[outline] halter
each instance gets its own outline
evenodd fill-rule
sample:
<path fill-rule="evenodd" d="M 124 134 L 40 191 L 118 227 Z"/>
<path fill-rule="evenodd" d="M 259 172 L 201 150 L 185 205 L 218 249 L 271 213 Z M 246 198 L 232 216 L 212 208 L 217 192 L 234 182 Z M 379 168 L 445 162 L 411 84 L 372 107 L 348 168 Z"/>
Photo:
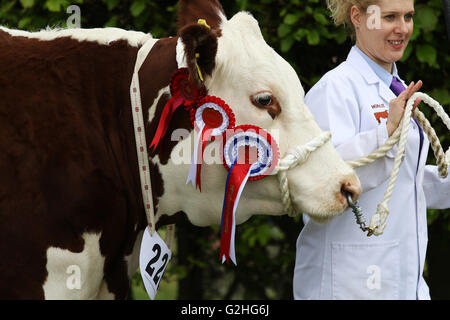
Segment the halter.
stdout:
<path fill-rule="evenodd" d="M 284 158 L 280 160 L 278 165 L 272 174 L 277 174 L 281 194 L 281 198 L 285 212 L 292 217 L 297 214 L 293 206 L 289 190 L 289 184 L 287 176 L 287 171 L 306 162 L 309 158 L 310 154 L 331 140 L 331 132 L 324 132 L 306 144 L 298 146 L 290 150 Z"/>

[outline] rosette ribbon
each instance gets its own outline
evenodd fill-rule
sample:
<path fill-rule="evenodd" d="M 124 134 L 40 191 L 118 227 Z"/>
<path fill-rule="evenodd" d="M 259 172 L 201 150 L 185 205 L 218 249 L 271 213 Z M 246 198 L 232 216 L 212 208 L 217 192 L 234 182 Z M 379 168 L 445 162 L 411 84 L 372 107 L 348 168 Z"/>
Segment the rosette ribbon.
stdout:
<path fill-rule="evenodd" d="M 235 251 L 235 240 L 236 212 L 240 197 L 248 180 L 258 180 L 263 178 L 269 174 L 277 165 L 279 158 L 279 154 L 278 147 L 274 139 L 264 130 L 258 127 L 249 125 L 235 127 L 230 137 L 227 137 L 223 151 L 223 155 L 224 165 L 229 172 L 227 178 L 225 189 L 225 194 L 222 213 L 221 228 L 220 259 L 228 264 L 230 258 L 236 266 L 237 265 Z"/>
<path fill-rule="evenodd" d="M 200 99 L 206 95 L 206 91 L 204 87 L 198 88 L 194 83 L 189 80 L 189 73 L 187 68 L 179 68 L 172 76 L 170 82 L 170 90 L 172 97 L 165 105 L 160 118 L 157 129 L 149 148 L 153 148 L 153 152 L 155 150 L 164 136 L 169 126 L 171 120 L 174 113 L 179 107 L 183 106 L 188 110 L 192 108 L 196 103 Z"/>
<path fill-rule="evenodd" d="M 193 186 L 201 191 L 201 169 L 203 161 L 203 155 L 206 145 L 210 139 L 223 135 L 228 128 L 234 127 L 235 121 L 234 115 L 231 109 L 224 101 L 217 97 L 211 96 L 206 96 L 199 101 L 196 108 L 191 109 L 191 119 L 198 134 L 195 141 L 193 154 L 186 184 L 191 182 Z"/>

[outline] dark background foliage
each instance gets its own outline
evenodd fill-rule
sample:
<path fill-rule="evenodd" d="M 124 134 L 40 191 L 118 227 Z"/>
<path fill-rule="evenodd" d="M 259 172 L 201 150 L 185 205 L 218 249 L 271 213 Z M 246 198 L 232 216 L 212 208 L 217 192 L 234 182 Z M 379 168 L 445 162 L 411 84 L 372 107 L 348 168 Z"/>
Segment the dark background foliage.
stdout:
<path fill-rule="evenodd" d="M 236 236 L 238 267 L 221 265 L 218 258 L 218 226 L 200 228 L 184 223 L 177 228 L 178 247 L 165 277 L 176 284 L 168 298 L 191 299 L 212 299 L 233 298 L 260 299 L 292 299 L 292 282 L 296 239 L 302 227 L 301 218 L 257 216 L 237 228 Z M 245 10 L 251 12 L 258 21 L 266 41 L 296 69 L 306 92 L 326 72 L 345 60 L 352 43 L 346 36 L 345 28 L 336 28 L 331 21 L 324 0 L 238 0 L 222 2 L 226 14 L 229 18 L 238 11 Z M 105 27 L 116 27 L 147 32 L 158 38 L 176 35 L 176 23 L 177 5 L 175 0 L 123 0 L 0 0 L 0 25 L 28 30 L 38 30 L 48 26 L 65 28 L 70 13 L 65 12 L 69 5 L 78 5 L 81 10 L 81 24 L 82 28 Z M 415 30 L 404 58 L 398 64 L 400 74 L 407 82 L 421 79 L 424 83 L 422 91 L 432 96 L 448 109 L 450 102 L 450 42 L 445 30 L 445 24 L 441 0 L 415 0 Z M 450 299 L 450 210 L 429 210 L 429 243 L 425 273 L 433 299 Z M 445 149 L 449 146 L 450 136 L 447 129 L 427 107 L 422 105 L 421 109 L 431 121 L 438 134 Z M 140 287 L 139 277 L 135 277 L 133 284 Z M 434 163 L 430 155 L 430 162 Z"/>

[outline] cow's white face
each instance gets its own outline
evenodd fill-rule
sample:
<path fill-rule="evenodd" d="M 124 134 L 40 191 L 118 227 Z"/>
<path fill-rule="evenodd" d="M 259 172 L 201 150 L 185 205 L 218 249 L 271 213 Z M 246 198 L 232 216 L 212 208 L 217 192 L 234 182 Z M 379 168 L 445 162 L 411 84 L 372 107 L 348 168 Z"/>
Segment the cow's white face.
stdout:
<path fill-rule="evenodd" d="M 249 13 L 241 12 L 229 20 L 222 20 L 214 69 L 210 77 L 206 77 L 205 82 L 209 95 L 220 97 L 232 108 L 236 117 L 236 125 L 249 124 L 258 126 L 268 131 L 277 140 L 281 159 L 293 148 L 307 143 L 322 133 L 304 102 L 304 92 L 299 79 L 293 68 L 270 47 L 264 41 L 257 22 Z M 289 186 L 292 200 L 296 211 L 309 213 L 312 218 L 318 221 L 325 221 L 343 212 L 348 205 L 342 193 L 343 189 L 351 191 L 357 199 L 361 192 L 360 183 L 355 173 L 339 156 L 331 144 L 327 143 L 312 154 L 307 162 L 288 171 Z M 189 169 L 189 165 L 162 166 L 161 169 L 165 183 L 165 194 L 160 200 L 160 208 L 165 212 L 185 211 L 192 223 L 198 225 L 207 225 L 220 223 L 227 173 L 222 164 L 202 165 L 202 193 L 185 183 Z M 249 181 L 245 187 L 236 214 L 236 223 L 242 223 L 255 214 L 285 215 L 282 205 L 278 179 L 273 175 L 258 181 Z M 172 151 L 172 159 L 179 156 L 185 149 L 191 149 L 191 144 L 194 140 L 192 132 L 191 137 L 179 143 Z M 218 141 L 208 143 L 205 154 L 217 153 L 222 147 Z"/>
<path fill-rule="evenodd" d="M 218 38 L 218 50 L 216 60 L 217 65 L 212 76 L 206 84 L 209 89 L 209 94 L 219 96 L 229 104 L 236 116 L 236 125 L 245 124 L 253 124 L 268 130 L 276 139 L 279 145 L 281 158 L 293 147 L 305 144 L 322 133 L 304 102 L 304 91 L 297 75 L 293 68 L 270 47 L 265 43 L 256 20 L 249 13 L 241 12 L 228 21 L 221 23 L 222 36 Z M 353 185 L 355 195 L 361 193 L 359 181 L 353 170 L 342 161 L 330 143 L 312 154 L 308 162 L 291 170 L 288 174 L 291 194 L 297 210 L 310 213 L 312 217 L 322 220 L 341 213 L 346 207 L 346 202 L 341 193 L 342 184 L 348 183 Z M 277 183 L 272 179 L 266 178 L 259 182 L 249 182 L 246 187 L 256 194 L 251 195 L 247 192 L 248 198 L 241 199 L 241 203 L 256 198 L 270 197 L 274 201 L 279 201 L 280 193 L 274 191 L 275 194 L 266 194 L 274 190 L 266 185 Z M 261 208 L 255 207 L 253 212 L 266 211 Z M 255 188 L 248 188 L 253 184 Z"/>

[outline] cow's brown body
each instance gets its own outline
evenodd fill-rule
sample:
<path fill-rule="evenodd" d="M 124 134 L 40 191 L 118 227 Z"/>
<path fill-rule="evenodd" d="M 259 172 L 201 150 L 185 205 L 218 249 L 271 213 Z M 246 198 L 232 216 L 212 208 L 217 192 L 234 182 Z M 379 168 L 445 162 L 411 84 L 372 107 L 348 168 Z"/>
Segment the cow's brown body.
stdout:
<path fill-rule="evenodd" d="M 81 235 L 85 232 L 101 232 L 100 249 L 105 258 L 104 275 L 109 290 L 118 298 L 125 298 L 128 291 L 127 265 L 124 258 L 131 253 L 138 233 L 146 224 L 142 203 L 129 96 L 129 88 L 138 48 L 132 47 L 124 40 L 113 42 L 109 46 L 87 41 L 82 42 L 66 37 L 48 41 L 12 36 L 0 30 L 0 175 L 0 253 L 3 258 L 0 267 L 0 298 L 44 298 L 43 284 L 47 279 L 46 252 L 49 247 L 56 247 L 75 252 L 83 251 L 84 245 Z M 168 85 L 171 73 L 176 69 L 174 40 L 161 40 L 142 69 L 150 72 L 144 76 L 153 79 L 143 86 L 143 105 L 151 106 L 158 90 Z M 156 167 L 152 169 L 155 196 L 162 194 L 162 183 Z M 152 63 L 150 57 L 159 54 L 157 63 Z M 172 56 L 172 63 L 163 63 Z M 164 105 L 164 101 L 157 105 L 160 110 Z M 150 79 L 141 79 L 142 83 Z"/>

